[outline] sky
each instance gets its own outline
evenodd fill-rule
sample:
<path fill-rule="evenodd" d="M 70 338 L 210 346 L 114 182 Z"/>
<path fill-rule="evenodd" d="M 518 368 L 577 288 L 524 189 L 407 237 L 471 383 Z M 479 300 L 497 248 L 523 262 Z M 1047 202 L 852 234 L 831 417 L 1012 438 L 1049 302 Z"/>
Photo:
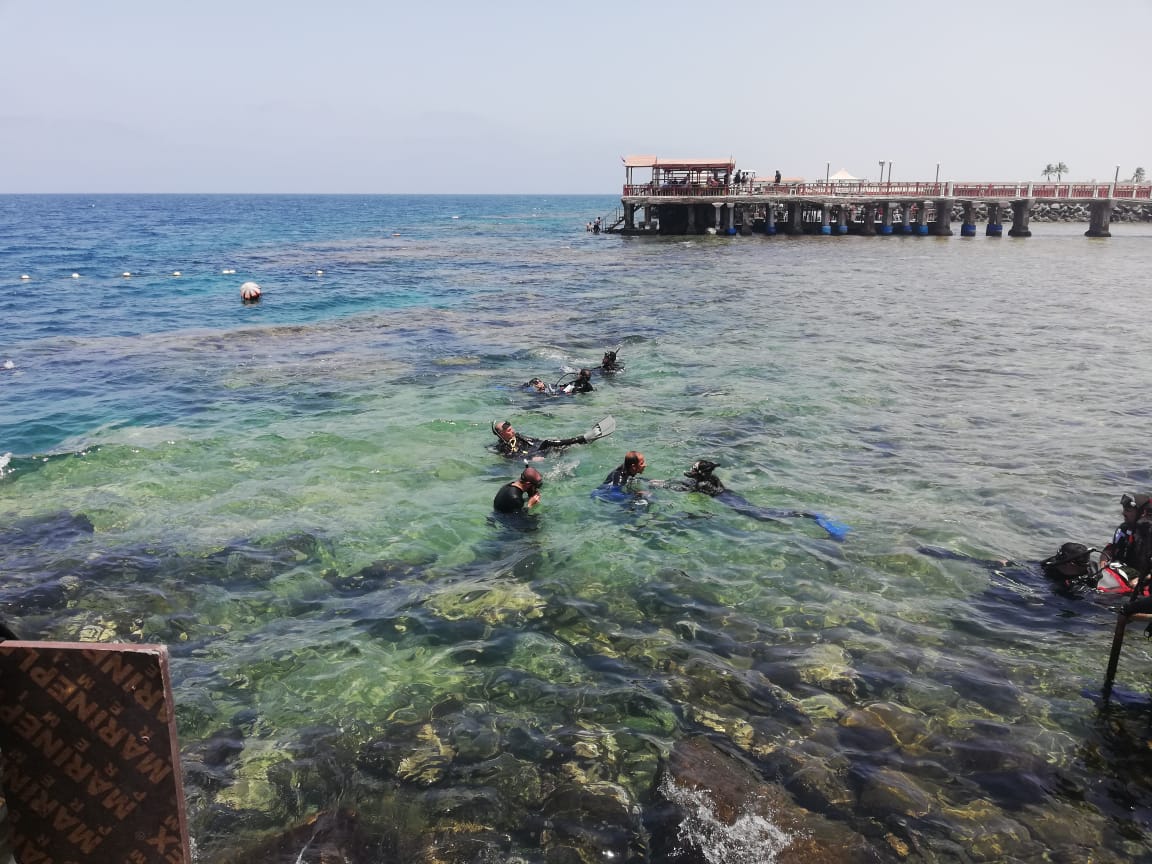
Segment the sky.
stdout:
<path fill-rule="evenodd" d="M 1046 163 L 1063 161 L 1072 180 L 1127 178 L 1138 165 L 1152 173 L 1152 116 L 1148 87 L 1152 0 L 903 2 L 834 0 L 783 4 L 768 0 L 605 2 L 302 0 L 0 0 L 0 193 L 619 193 L 628 153 L 687 159 L 732 157 L 743 170 L 815 179 L 840 169 L 874 180 L 881 161 L 892 162 L 892 180 L 931 180 L 973 180 L 1038 180 Z"/>

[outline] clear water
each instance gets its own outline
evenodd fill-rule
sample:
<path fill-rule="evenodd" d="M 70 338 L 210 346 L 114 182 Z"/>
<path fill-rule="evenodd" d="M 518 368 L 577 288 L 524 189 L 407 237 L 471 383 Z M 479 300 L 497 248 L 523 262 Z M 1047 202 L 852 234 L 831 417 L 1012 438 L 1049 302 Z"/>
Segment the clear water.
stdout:
<path fill-rule="evenodd" d="M 617 204 L 609 197 L 11 196 L 0 198 L 0 363 L 0 501 L 0 609 L 25 636 L 167 642 L 171 648 L 193 828 L 209 859 L 347 807 L 394 857 L 446 834 L 529 861 L 556 838 L 524 822 L 564 783 L 620 789 L 652 831 L 661 761 L 680 739 L 703 731 L 728 741 L 813 814 L 830 816 L 883 858 L 904 844 L 913 860 L 1131 860 L 1152 854 L 1147 706 L 1097 706 L 1114 619 L 1108 604 L 1054 595 L 1038 575 L 923 555 L 929 545 L 988 559 L 1039 560 L 1070 538 L 1101 546 L 1119 519 L 1119 493 L 1152 487 L 1142 436 L 1151 408 L 1138 389 L 1152 371 L 1144 343 L 1152 227 L 1115 225 L 1112 240 L 1087 240 L 1080 225 L 1033 225 L 1033 238 L 623 238 L 585 233 L 583 224 Z M 855 529 L 839 544 L 808 519 L 756 522 L 711 499 L 656 489 L 645 506 L 616 507 L 588 495 L 630 448 L 645 452 L 648 479 L 671 479 L 706 456 L 729 487 L 759 506 L 821 510 Z M 546 460 L 543 504 L 527 526 L 492 520 L 491 496 L 519 470 L 489 452 L 491 420 L 507 418 L 528 435 L 575 436 L 609 413 L 619 424 L 614 436 Z M 581 398 L 538 398 L 515 386 L 536 374 L 552 380 L 618 346 L 627 370 Z M 1148 650 L 1133 629 L 1120 668 L 1120 687 L 1145 691 Z M 252 278 L 266 291 L 263 303 L 243 307 L 238 285 Z M 741 842 L 705 831 L 706 861 Z M 205 755 L 223 735 L 244 745 L 225 759 Z M 547 758 L 512 746 L 527 735 L 548 740 Z M 69 532 L 63 513 L 86 515 L 94 532 Z M 580 837 L 586 846 L 623 855 L 611 839 Z M 394 741 L 411 761 L 380 757 Z"/>

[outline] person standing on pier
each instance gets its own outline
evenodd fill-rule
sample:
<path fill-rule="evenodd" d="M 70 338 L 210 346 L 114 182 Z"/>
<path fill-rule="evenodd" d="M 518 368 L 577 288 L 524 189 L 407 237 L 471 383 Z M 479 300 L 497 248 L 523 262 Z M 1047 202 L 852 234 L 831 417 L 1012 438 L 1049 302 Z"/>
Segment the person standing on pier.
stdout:
<path fill-rule="evenodd" d="M 780 170 L 776 169 L 774 177 L 774 182 L 777 186 L 781 183 L 782 177 Z"/>

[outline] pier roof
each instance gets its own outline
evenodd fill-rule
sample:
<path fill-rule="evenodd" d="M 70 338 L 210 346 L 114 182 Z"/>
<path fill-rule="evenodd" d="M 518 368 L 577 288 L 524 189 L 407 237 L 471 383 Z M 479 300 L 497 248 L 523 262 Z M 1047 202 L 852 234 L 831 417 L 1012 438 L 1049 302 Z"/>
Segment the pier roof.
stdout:
<path fill-rule="evenodd" d="M 727 157 L 715 159 L 667 159 L 649 155 L 630 155 L 623 157 L 625 168 L 659 168 L 663 170 L 692 171 L 725 170 L 732 171 L 735 167 L 734 157 Z"/>

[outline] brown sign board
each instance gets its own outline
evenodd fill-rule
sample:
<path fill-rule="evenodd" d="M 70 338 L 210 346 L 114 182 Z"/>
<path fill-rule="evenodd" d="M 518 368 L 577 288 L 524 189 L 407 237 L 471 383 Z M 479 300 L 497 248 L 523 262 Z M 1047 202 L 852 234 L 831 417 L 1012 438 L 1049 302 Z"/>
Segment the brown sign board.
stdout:
<path fill-rule="evenodd" d="M 8 843 L 17 864 L 78 864 L 95 861 L 129 864 L 191 864 L 167 651 L 160 645 L 89 644 L 11 641 L 0 643 L 0 777 L 8 811 Z"/>

